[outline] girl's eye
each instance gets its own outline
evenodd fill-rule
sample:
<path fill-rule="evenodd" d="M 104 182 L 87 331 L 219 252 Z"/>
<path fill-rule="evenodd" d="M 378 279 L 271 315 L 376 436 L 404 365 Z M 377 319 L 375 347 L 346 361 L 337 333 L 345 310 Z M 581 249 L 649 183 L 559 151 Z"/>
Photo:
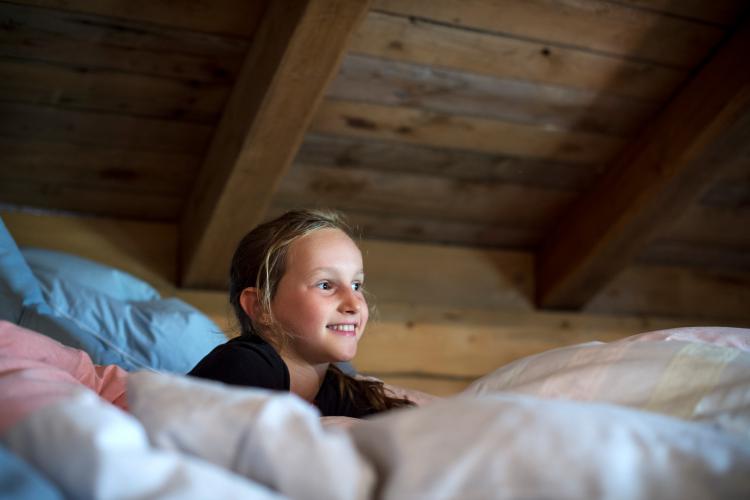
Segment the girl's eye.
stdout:
<path fill-rule="evenodd" d="M 329 290 L 331 289 L 331 285 L 329 282 L 325 281 L 324 281 L 317 284 L 317 287 L 322 290 Z"/>
<path fill-rule="evenodd" d="M 355 291 L 359 291 L 362 289 L 363 285 L 363 284 L 359 282 L 355 282 L 353 283 L 352 284 L 352 289 Z"/>

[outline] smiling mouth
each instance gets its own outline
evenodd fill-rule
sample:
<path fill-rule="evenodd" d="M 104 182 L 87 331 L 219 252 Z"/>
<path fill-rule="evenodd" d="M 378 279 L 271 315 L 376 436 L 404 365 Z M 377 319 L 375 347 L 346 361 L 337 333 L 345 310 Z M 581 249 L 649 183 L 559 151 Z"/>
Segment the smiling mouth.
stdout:
<path fill-rule="evenodd" d="M 336 334 L 346 336 L 356 336 L 356 326 L 358 325 L 352 324 L 335 324 L 333 325 L 328 325 L 327 328 L 332 331 Z"/>

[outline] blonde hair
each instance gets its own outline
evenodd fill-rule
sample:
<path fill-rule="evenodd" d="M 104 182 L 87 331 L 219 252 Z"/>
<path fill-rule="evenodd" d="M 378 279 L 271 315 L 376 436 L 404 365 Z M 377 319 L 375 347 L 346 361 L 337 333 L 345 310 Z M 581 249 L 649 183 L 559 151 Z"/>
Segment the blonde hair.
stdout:
<path fill-rule="evenodd" d="M 242 238 L 234 253 L 230 269 L 229 300 L 239 324 L 241 335 L 260 337 L 279 351 L 291 341 L 292 333 L 283 328 L 274 318 L 271 305 L 280 281 L 285 272 L 286 259 L 290 246 L 299 239 L 315 231 L 326 229 L 338 229 L 354 240 L 353 231 L 340 213 L 329 210 L 306 209 L 287 212 L 277 218 L 259 225 Z M 340 394 L 368 406 L 376 411 L 413 405 L 408 399 L 396 398 L 387 395 L 382 382 L 352 378 L 342 372 L 332 363 L 329 368 L 337 378 Z M 246 313 L 240 302 L 242 291 L 250 287 L 256 288 L 261 313 L 255 321 Z"/>
<path fill-rule="evenodd" d="M 230 302 L 238 319 L 241 333 L 258 335 L 278 349 L 283 348 L 291 339 L 292 334 L 281 327 L 273 316 L 271 305 L 280 281 L 285 272 L 286 256 L 292 243 L 315 231 L 323 229 L 339 229 L 353 239 L 351 230 L 341 215 L 334 211 L 309 209 L 288 212 L 279 217 L 258 226 L 247 234 L 240 242 L 234 254 L 230 270 Z M 257 291 L 261 314 L 255 323 L 245 312 L 240 303 L 240 298 L 244 289 L 254 287 Z M 263 330 L 269 333 L 263 335 Z"/>

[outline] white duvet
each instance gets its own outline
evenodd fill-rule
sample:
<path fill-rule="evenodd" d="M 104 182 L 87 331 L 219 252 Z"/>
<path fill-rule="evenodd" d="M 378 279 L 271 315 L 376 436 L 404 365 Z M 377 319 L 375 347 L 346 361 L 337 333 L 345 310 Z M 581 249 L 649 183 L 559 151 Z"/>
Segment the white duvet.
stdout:
<path fill-rule="evenodd" d="M 388 498 L 399 499 L 438 498 L 663 499 L 750 498 L 750 355 L 741 349 L 661 338 L 621 344 L 589 344 L 552 352 L 504 367 L 460 395 L 419 408 L 399 410 L 357 424 L 347 430 L 322 426 L 316 410 L 292 395 L 226 387 L 212 382 L 145 372 L 130 376 L 128 390 L 131 414 L 123 412 L 83 388 L 15 425 L 3 438 L 3 444 L 41 470 L 73 498 Z M 658 356 L 633 370 L 644 352 L 659 352 Z M 625 387 L 621 401 L 614 386 Z"/>

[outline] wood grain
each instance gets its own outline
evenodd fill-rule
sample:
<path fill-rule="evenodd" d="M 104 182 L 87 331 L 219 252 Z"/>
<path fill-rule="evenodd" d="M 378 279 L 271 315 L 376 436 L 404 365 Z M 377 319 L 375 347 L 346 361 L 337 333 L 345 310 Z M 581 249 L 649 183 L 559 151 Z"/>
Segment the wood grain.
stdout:
<path fill-rule="evenodd" d="M 13 58 L 62 64 L 75 67 L 79 72 L 105 69 L 115 71 L 173 78 L 205 84 L 220 83 L 227 84 L 233 81 L 248 45 L 247 41 L 175 29 L 144 22 L 137 22 L 91 15 L 1 3 L 0 8 L 4 29 L 0 30 L 0 55 Z"/>
<path fill-rule="evenodd" d="M 317 110 L 310 128 L 312 132 L 385 140 L 430 146 L 478 151 L 489 153 L 571 162 L 590 163 L 602 163 L 612 159 L 626 143 L 623 139 L 607 135 L 557 130 L 516 123 L 472 117 L 458 116 L 406 107 L 385 106 L 357 102 L 326 99 Z"/>
<path fill-rule="evenodd" d="M 670 241 L 678 241 L 692 243 L 704 246 L 715 246 L 742 249 L 750 246 L 750 211 L 746 208 L 738 208 L 693 204 L 659 233 L 659 238 Z"/>
<path fill-rule="evenodd" d="M 125 73 L 109 69 L 81 71 L 80 67 L 0 57 L 0 91 L 5 102 L 43 105 L 75 110 L 103 112 L 144 117 L 213 124 L 218 118 L 229 92 L 229 85 L 224 84 L 210 85 L 191 83 L 186 80 Z"/>
<path fill-rule="evenodd" d="M 689 318 L 682 320 L 684 326 L 699 324 L 705 324 L 750 327 L 750 310 L 747 306 L 750 302 L 750 273 L 734 272 L 728 275 L 725 271 L 708 269 L 703 270 L 672 266 L 635 264 L 626 268 L 596 295 L 584 308 L 586 313 L 632 314 L 636 311 L 640 314 Z"/>
<path fill-rule="evenodd" d="M 620 3 L 635 7 L 639 7 L 653 11 L 671 14 L 717 24 L 731 26 L 747 11 L 748 5 L 745 0 L 716 0 L 709 2 L 702 0 L 684 0 L 677 2 L 670 0 L 617 0 Z"/>
<path fill-rule="evenodd" d="M 518 37 L 577 47 L 604 53 L 630 57 L 678 67 L 691 68 L 698 64 L 721 39 L 723 32 L 722 28 L 639 9 L 635 9 L 602 0 L 581 1 L 571 0 L 433 0 L 428 10 L 420 0 L 376 0 L 373 5 L 374 9 L 410 16 L 420 17 L 464 27 L 514 35 Z"/>
<path fill-rule="evenodd" d="M 88 145 L 78 145 L 64 142 L 24 141 L 0 137 L 0 179 L 30 181 L 53 184 L 68 184 L 88 185 L 95 189 L 130 191 L 134 194 L 161 194 L 185 197 L 192 183 L 192 179 L 200 163 L 200 157 L 181 153 L 155 153 Z"/>
<path fill-rule="evenodd" d="M 734 274 L 745 274 L 750 273 L 750 241 L 745 247 L 725 247 L 717 245 L 704 245 L 688 242 L 658 239 L 650 244 L 638 257 L 637 263 L 653 265 L 665 265 L 694 268 L 714 273 L 722 273 L 730 277 Z"/>
<path fill-rule="evenodd" d="M 357 55 L 350 55 L 343 61 L 339 74 L 328 88 L 327 96 L 331 98 L 397 106 L 405 106 L 457 115 L 472 116 L 571 130 L 626 136 L 637 130 L 643 121 L 656 111 L 660 102 L 624 98 L 597 91 L 589 91 L 487 76 L 379 59 Z"/>
<path fill-rule="evenodd" d="M 578 192 L 586 189 L 603 170 L 603 166 L 540 160 L 536 159 L 489 154 L 379 140 L 374 140 L 312 133 L 308 133 L 294 161 L 304 164 L 336 166 L 353 170 L 361 168 L 378 170 L 395 174 L 419 174 L 472 181 L 500 182 Z"/>
<path fill-rule="evenodd" d="M 517 359 L 551 349 L 595 340 L 612 341 L 637 333 L 680 325 L 679 321 L 663 319 L 532 312 L 504 312 L 470 309 L 424 308 L 382 303 L 379 307 L 382 315 L 369 323 L 365 334 L 360 343 L 355 363 L 359 370 L 383 375 L 391 373 L 438 374 L 454 377 L 478 377 Z"/>
<path fill-rule="evenodd" d="M 51 107 L 0 102 L 0 137 L 10 138 L 19 142 L 32 141 L 58 142 L 83 146 L 106 147 L 118 149 L 129 149 L 146 152 L 165 153 L 202 154 L 207 146 L 212 130 L 211 126 L 155 119 L 72 110 L 67 110 Z"/>
<path fill-rule="evenodd" d="M 544 37 L 537 40 L 524 39 L 499 33 L 490 33 L 468 30 L 455 26 L 431 23 L 415 17 L 410 18 L 372 11 L 353 38 L 351 52 L 388 59 L 493 76 L 499 78 L 535 82 L 652 100 L 663 100 L 687 77 L 687 70 L 663 66 L 653 63 L 595 53 L 567 46 L 551 43 Z M 421 14 L 429 15 L 427 8 Z"/>
<path fill-rule="evenodd" d="M 0 203 L 9 204 L 21 207 L 30 207 L 77 212 L 85 214 L 156 221 L 174 221 L 179 215 L 183 200 L 181 197 L 160 193 L 136 192 L 93 184 L 67 181 L 63 182 L 47 181 L 43 179 L 32 180 L 4 179 L 0 187 Z"/>
<path fill-rule="evenodd" d="M 539 227 L 504 225 L 499 223 L 476 221 L 453 221 L 440 217 L 436 217 L 382 214 L 369 209 L 357 210 L 348 209 L 341 210 L 362 238 L 418 243 L 458 245 L 473 247 L 482 247 L 534 251 L 544 237 L 544 229 Z M 269 219 L 280 215 L 289 210 L 304 208 L 303 204 L 298 201 L 287 204 L 274 202 L 266 214 Z"/>
<path fill-rule="evenodd" d="M 179 2 L 144 0 L 131 0 L 124 2 L 117 0 L 20 0 L 19 3 L 61 10 L 73 13 L 95 14 L 107 17 L 181 28 L 194 31 L 223 34 L 246 38 L 250 38 L 255 31 L 266 6 L 267 1 L 257 0 L 248 1 L 244 0 L 183 0 Z"/>
<path fill-rule="evenodd" d="M 326 206 L 339 209 L 366 210 L 372 212 L 394 216 L 420 216 L 442 219 L 446 221 L 489 222 L 507 226 L 545 228 L 553 221 L 557 213 L 573 200 L 575 193 L 565 191 L 527 187 L 509 183 L 454 180 L 431 176 L 410 174 L 394 175 L 371 170 L 295 164 L 289 174 L 282 181 L 274 198 L 275 203 L 300 206 Z"/>

